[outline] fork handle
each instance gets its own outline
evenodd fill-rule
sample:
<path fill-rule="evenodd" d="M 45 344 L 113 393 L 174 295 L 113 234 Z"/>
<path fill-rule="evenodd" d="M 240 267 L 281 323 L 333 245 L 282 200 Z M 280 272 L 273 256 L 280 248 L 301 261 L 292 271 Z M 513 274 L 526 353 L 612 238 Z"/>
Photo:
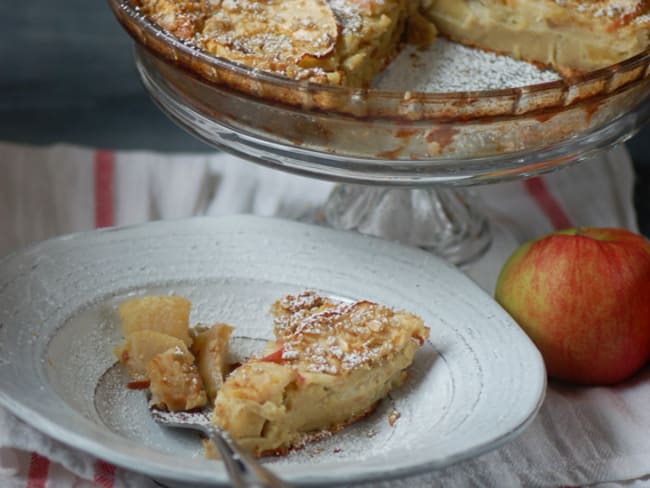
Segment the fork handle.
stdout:
<path fill-rule="evenodd" d="M 211 424 L 206 426 L 206 432 L 211 441 L 219 452 L 229 474 L 233 488 L 288 488 L 292 486 L 286 482 L 281 480 L 232 440 L 229 434 L 215 425 Z"/>

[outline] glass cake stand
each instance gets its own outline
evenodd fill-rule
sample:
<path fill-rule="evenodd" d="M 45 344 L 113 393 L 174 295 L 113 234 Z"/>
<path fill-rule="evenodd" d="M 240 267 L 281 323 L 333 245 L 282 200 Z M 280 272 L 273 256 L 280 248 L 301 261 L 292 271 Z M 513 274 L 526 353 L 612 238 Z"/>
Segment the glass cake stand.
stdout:
<path fill-rule="evenodd" d="M 650 50 L 618 64 L 582 76 L 519 88 L 455 93 L 428 93 L 330 87 L 287 79 L 210 56 L 166 33 L 142 15 L 129 0 L 109 0 L 116 17 L 136 41 L 136 63 L 145 86 L 160 108 L 185 129 L 207 143 L 266 166 L 343 183 L 336 186 L 324 208 L 327 222 L 335 228 L 351 229 L 429 249 L 455 264 L 469 263 L 488 250 L 492 235 L 469 186 L 534 176 L 584 160 L 631 137 L 650 118 Z"/>

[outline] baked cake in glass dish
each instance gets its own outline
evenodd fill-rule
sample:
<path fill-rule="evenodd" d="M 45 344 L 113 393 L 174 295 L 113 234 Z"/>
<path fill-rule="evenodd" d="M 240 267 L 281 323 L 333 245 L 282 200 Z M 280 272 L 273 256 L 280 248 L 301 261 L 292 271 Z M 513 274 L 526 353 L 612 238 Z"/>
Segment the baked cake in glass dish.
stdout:
<path fill-rule="evenodd" d="M 368 87 L 375 76 L 387 66 L 405 40 L 423 47 L 434 41 L 437 31 L 455 41 L 554 68 L 567 76 L 605 67 L 628 58 L 646 49 L 649 43 L 650 0 L 297 0 L 137 0 L 140 10 L 154 22 L 174 35 L 210 54 L 237 62 L 252 68 L 280 74 L 290 78 L 325 84 L 358 87 Z"/>

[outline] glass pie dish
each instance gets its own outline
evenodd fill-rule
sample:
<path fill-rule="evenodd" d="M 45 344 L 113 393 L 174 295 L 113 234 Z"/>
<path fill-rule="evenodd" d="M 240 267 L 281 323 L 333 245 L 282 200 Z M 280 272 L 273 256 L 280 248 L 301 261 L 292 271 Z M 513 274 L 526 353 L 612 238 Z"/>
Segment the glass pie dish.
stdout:
<path fill-rule="evenodd" d="M 555 166 L 587 157 L 599 148 L 607 147 L 630 136 L 650 109 L 642 103 L 650 87 L 650 52 L 646 51 L 619 64 L 571 79 L 517 88 L 471 92 L 440 93 L 396 92 L 368 89 L 353 89 L 296 81 L 253 69 L 206 53 L 179 40 L 143 16 L 130 0 L 109 0 L 117 18 L 138 43 L 137 62 L 145 83 L 154 98 L 172 118 L 209 144 L 224 147 L 262 163 L 330 179 L 368 183 L 417 185 L 482 183 L 541 173 Z"/>
<path fill-rule="evenodd" d="M 615 65 L 576 77 L 522 87 L 481 91 L 437 93 L 344 88 L 297 81 L 247 67 L 203 52 L 176 38 L 144 16 L 130 0 L 108 0 L 117 18 L 136 43 L 136 63 L 145 87 L 162 110 L 179 125 L 203 141 L 257 163 L 300 174 L 347 183 L 378 186 L 382 189 L 339 185 L 324 209 L 328 222 L 336 228 L 361 228 L 362 222 L 379 220 L 371 214 L 387 199 L 431 220 L 430 230 L 415 233 L 417 238 L 403 238 L 390 230 L 375 229 L 366 232 L 430 249 L 457 263 L 468 261 L 485 250 L 490 241 L 486 223 L 474 206 L 471 193 L 461 187 L 533 176 L 586 159 L 631 137 L 650 117 L 650 49 Z M 394 197 L 389 194 L 400 187 L 419 187 L 418 194 Z"/>

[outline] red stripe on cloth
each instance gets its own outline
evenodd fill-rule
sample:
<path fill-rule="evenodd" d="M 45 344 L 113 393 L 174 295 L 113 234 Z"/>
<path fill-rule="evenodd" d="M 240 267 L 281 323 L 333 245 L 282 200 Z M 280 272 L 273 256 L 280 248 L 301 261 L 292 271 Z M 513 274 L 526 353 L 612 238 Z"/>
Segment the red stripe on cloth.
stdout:
<path fill-rule="evenodd" d="M 99 150 L 95 154 L 95 225 L 97 228 L 114 226 L 114 209 L 113 202 L 114 194 L 113 190 L 114 182 L 114 155 L 111 151 Z M 113 465 L 101 460 L 97 460 L 94 466 L 94 483 L 104 488 L 113 488 L 115 479 L 115 473 L 116 469 Z"/>
<path fill-rule="evenodd" d="M 114 225 L 113 202 L 114 161 L 114 155 L 111 151 L 99 150 L 95 153 L 94 177 L 95 187 L 95 224 L 96 228 L 107 227 Z"/>
<path fill-rule="evenodd" d="M 50 463 L 48 459 L 36 453 L 31 453 L 30 464 L 27 477 L 26 488 L 44 488 L 47 480 Z"/>
<path fill-rule="evenodd" d="M 559 230 L 574 227 L 573 223 L 559 203 L 550 192 L 544 180 L 540 177 L 536 177 L 530 179 L 524 180 L 524 184 L 525 188 L 548 218 L 555 230 Z"/>
<path fill-rule="evenodd" d="M 115 466 L 106 462 L 101 460 L 97 460 L 95 464 L 94 481 L 96 484 L 104 488 L 113 488 L 114 484 L 116 467 Z"/>

